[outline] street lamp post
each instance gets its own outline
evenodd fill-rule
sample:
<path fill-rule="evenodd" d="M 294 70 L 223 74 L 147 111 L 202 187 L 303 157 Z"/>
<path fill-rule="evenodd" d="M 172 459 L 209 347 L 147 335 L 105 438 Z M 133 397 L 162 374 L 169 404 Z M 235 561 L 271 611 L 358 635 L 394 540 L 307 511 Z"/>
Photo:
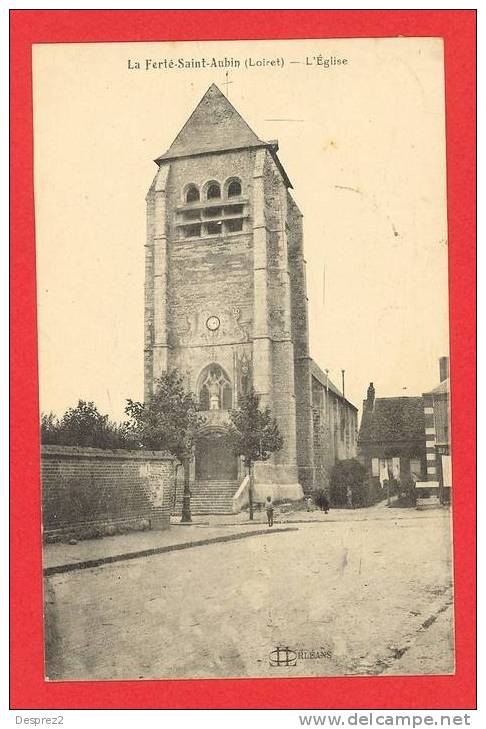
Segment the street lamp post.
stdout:
<path fill-rule="evenodd" d="M 192 523 L 192 518 L 190 500 L 191 495 L 190 492 L 190 464 L 191 460 L 188 454 L 184 459 L 183 463 L 184 475 L 184 486 L 182 502 L 181 523 Z"/>
<path fill-rule="evenodd" d="M 248 467 L 249 485 L 248 497 L 249 505 L 249 520 L 253 521 L 254 516 L 253 505 L 253 487 L 254 471 L 254 467 L 251 461 Z"/>
<path fill-rule="evenodd" d="M 254 519 L 253 497 L 254 493 L 254 460 L 252 460 L 249 465 L 249 519 L 252 520 Z M 260 435 L 259 441 L 259 445 L 258 456 L 257 460 L 261 460 L 262 456 L 262 440 Z"/>

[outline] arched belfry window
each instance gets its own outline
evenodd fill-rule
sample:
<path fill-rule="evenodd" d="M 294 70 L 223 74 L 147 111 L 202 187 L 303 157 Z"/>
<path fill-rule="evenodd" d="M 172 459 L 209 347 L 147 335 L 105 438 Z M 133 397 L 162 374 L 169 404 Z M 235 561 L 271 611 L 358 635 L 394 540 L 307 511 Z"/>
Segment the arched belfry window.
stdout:
<path fill-rule="evenodd" d="M 232 390 L 231 383 L 225 371 L 217 363 L 212 363 L 205 368 L 201 374 L 199 380 L 199 402 L 202 410 L 228 410 L 232 408 Z"/>
<path fill-rule="evenodd" d="M 228 186 L 227 190 L 227 194 L 228 198 L 232 197 L 236 197 L 241 195 L 242 190 L 240 181 L 236 179 L 232 180 L 231 180 Z"/>
<path fill-rule="evenodd" d="M 208 184 L 206 192 L 206 196 L 208 200 L 221 198 L 221 189 L 219 183 L 215 182 L 212 182 Z"/>
<path fill-rule="evenodd" d="M 200 195 L 199 190 L 196 185 L 192 184 L 187 187 L 185 194 L 185 202 L 190 203 L 195 202 L 200 200 Z"/>

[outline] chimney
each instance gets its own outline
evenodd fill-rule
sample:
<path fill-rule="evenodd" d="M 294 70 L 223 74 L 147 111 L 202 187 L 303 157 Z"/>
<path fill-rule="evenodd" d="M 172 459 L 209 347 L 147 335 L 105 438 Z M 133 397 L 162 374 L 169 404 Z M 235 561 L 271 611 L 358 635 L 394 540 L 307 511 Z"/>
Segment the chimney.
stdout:
<path fill-rule="evenodd" d="M 448 378 L 449 376 L 449 357 L 445 356 L 444 356 L 439 359 L 440 382 L 442 382 Z"/>
<path fill-rule="evenodd" d="M 367 392 L 367 398 L 363 402 L 363 409 L 361 421 L 360 432 L 360 438 L 362 437 L 362 433 L 364 433 L 372 421 L 373 415 L 375 395 L 375 390 L 372 382 L 370 382 Z"/>
<path fill-rule="evenodd" d="M 367 398 L 366 402 L 368 407 L 372 409 L 374 405 L 375 395 L 375 389 L 373 383 L 374 382 L 370 382 L 367 392 Z"/>

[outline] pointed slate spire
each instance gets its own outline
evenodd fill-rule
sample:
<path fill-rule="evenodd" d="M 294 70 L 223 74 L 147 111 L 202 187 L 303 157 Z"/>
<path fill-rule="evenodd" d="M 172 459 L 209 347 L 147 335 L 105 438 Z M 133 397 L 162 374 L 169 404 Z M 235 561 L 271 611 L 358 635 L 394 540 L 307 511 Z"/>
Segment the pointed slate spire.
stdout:
<path fill-rule="evenodd" d="M 208 152 L 266 145 L 252 130 L 216 85 L 212 84 L 207 91 L 169 148 L 167 152 L 154 161 L 158 162 L 173 158 Z"/>

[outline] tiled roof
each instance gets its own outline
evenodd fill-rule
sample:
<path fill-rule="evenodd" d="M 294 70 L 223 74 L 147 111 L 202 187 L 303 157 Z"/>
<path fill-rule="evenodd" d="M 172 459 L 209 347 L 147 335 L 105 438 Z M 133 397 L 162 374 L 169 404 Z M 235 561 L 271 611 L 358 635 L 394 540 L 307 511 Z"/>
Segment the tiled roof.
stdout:
<path fill-rule="evenodd" d="M 216 151 L 249 147 L 266 146 L 267 143 L 260 140 L 216 85 L 212 84 L 178 134 L 166 153 L 162 154 L 156 161 Z"/>
<path fill-rule="evenodd" d="M 360 428 L 358 440 L 360 444 L 367 443 L 380 443 L 419 440 L 424 440 L 424 405 L 422 397 L 396 397 L 392 398 L 376 398 L 371 412 L 366 401 L 364 402 L 363 415 Z"/>

